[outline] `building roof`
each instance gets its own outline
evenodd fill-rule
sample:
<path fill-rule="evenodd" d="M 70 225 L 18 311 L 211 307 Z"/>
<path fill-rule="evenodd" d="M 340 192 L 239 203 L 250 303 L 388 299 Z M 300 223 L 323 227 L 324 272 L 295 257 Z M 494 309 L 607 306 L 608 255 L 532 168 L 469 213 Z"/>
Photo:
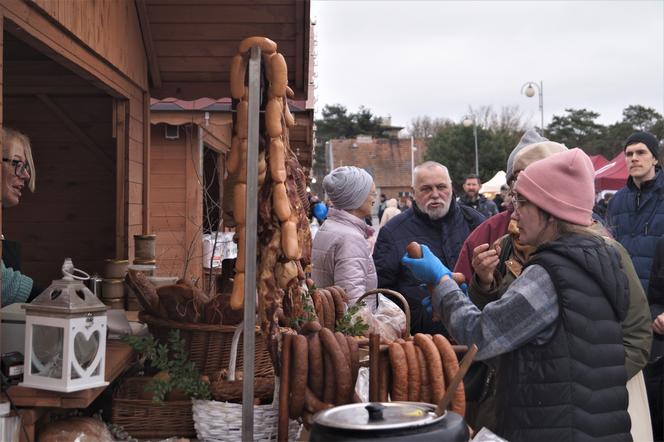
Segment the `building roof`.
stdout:
<path fill-rule="evenodd" d="M 220 98 L 230 96 L 229 79 L 229 69 L 231 58 L 237 53 L 239 43 L 249 36 L 264 36 L 276 42 L 278 46 L 277 51 L 284 55 L 288 68 L 288 83 L 295 93 L 295 99 L 306 100 L 310 90 L 310 51 L 311 39 L 310 0 L 135 0 L 149 68 L 151 96 L 160 98 L 173 97 L 189 100 L 204 97 Z"/>

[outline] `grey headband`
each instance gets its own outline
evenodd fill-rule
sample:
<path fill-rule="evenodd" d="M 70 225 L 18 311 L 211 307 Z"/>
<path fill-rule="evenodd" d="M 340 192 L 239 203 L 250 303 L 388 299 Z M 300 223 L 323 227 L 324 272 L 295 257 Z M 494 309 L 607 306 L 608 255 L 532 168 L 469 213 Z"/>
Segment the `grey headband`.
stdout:
<path fill-rule="evenodd" d="M 345 166 L 335 169 L 323 179 L 323 187 L 335 208 L 343 210 L 350 210 L 359 208 L 367 198 L 371 190 L 373 179 L 365 170 L 352 166 Z"/>

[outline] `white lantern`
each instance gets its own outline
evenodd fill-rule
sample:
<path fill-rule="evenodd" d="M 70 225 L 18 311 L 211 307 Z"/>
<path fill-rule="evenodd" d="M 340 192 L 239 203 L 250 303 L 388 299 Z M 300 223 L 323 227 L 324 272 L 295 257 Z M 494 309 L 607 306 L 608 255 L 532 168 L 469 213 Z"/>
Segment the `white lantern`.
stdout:
<path fill-rule="evenodd" d="M 26 313 L 24 380 L 21 385 L 28 387 L 65 392 L 70 392 L 108 385 L 104 382 L 107 326 L 106 307 L 81 281 L 87 279 L 87 274 L 73 267 L 71 260 L 66 259 L 62 269 L 63 278 L 55 281 L 31 303 L 24 306 Z M 75 274 L 85 274 L 84 278 Z"/>

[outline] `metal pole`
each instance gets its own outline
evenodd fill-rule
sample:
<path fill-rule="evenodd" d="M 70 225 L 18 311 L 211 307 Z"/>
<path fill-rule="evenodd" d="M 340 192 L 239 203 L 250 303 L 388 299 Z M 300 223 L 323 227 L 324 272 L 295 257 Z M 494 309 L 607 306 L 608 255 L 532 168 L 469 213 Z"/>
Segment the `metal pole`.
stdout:
<path fill-rule="evenodd" d="M 543 137 L 544 135 L 544 121 L 543 100 L 543 82 L 544 81 L 540 80 L 539 91 L 539 105 L 541 116 L 541 133 Z"/>
<path fill-rule="evenodd" d="M 260 95 L 260 74 L 261 52 L 260 47 L 252 47 L 249 63 L 249 97 L 248 120 L 247 164 L 246 224 L 245 249 L 244 323 L 243 336 L 243 375 L 242 428 L 242 441 L 253 441 L 254 417 L 254 372 L 256 301 L 256 255 L 258 174 L 257 170 L 258 158 Z"/>
<path fill-rule="evenodd" d="M 414 148 L 415 150 L 414 142 L 414 138 L 415 137 L 411 136 L 411 144 L 410 148 L 411 152 L 410 158 L 411 156 L 411 186 L 413 182 L 414 170 Z"/>
<path fill-rule="evenodd" d="M 475 147 L 475 173 L 479 178 L 479 167 L 478 162 L 479 164 L 478 150 L 478 146 L 477 127 L 476 122 L 473 118 L 473 131 Z"/>

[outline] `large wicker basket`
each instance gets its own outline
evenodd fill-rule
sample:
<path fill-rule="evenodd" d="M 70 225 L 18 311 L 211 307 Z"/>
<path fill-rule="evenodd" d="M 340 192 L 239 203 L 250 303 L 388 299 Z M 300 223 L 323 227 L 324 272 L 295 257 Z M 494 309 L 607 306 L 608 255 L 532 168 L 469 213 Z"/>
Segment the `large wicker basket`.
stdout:
<path fill-rule="evenodd" d="M 141 378 L 126 378 L 113 395 L 111 422 L 121 426 L 133 438 L 160 439 L 176 436 L 192 438 L 196 436 L 192 414 L 192 400 L 172 401 L 166 401 L 160 404 L 152 401 L 140 398 L 144 387 L 152 378 L 139 377 Z"/>
<path fill-rule="evenodd" d="M 201 400 L 192 400 L 193 417 L 198 439 L 209 442 L 240 442 L 244 440 L 242 433 L 242 404 L 229 402 Z M 253 441 L 272 441 L 277 440 L 278 426 L 278 401 L 279 381 L 277 377 L 274 381 L 274 391 L 272 403 L 263 405 L 253 405 L 254 421 L 254 428 Z M 232 339 L 231 359 L 228 368 L 228 373 L 232 377 L 236 370 L 237 358 L 239 354 L 238 345 L 242 331 L 242 324 L 239 324 Z M 289 420 L 288 431 L 288 440 L 292 441 L 297 440 L 302 426 L 296 420 Z M 229 382 L 237 382 L 232 378 Z"/>
<path fill-rule="evenodd" d="M 185 340 L 189 355 L 189 360 L 194 362 L 201 373 L 214 375 L 229 366 L 232 338 L 237 326 L 226 325 L 196 324 L 183 323 L 155 317 L 141 311 L 138 319 L 147 324 L 150 332 L 156 339 L 163 343 L 167 343 L 169 332 L 173 330 L 179 330 L 181 339 Z M 260 329 L 256 326 L 255 355 L 255 377 L 262 377 L 274 376 L 274 372 L 270 357 L 265 340 L 261 334 Z M 243 344 L 240 340 L 238 351 L 237 370 L 243 370 Z"/>

